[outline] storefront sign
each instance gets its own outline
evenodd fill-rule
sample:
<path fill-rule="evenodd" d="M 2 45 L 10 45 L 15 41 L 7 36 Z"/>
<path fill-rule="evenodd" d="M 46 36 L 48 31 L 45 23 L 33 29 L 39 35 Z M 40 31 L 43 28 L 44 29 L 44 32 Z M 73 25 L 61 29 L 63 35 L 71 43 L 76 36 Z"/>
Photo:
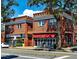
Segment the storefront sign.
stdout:
<path fill-rule="evenodd" d="M 19 34 L 15 34 L 16 37 L 21 37 L 21 35 Z"/>
<path fill-rule="evenodd" d="M 55 36 L 55 34 L 36 34 L 32 36 L 35 38 L 54 38 Z"/>

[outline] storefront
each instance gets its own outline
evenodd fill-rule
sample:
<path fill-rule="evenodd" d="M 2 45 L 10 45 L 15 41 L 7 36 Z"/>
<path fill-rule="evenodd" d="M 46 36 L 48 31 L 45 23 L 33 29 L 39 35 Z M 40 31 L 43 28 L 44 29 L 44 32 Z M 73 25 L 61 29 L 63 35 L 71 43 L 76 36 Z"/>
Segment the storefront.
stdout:
<path fill-rule="evenodd" d="M 33 37 L 35 43 L 34 44 L 35 46 L 42 47 L 42 48 L 45 47 L 53 47 L 53 44 L 57 44 L 58 41 L 57 34 L 34 34 Z"/>
<path fill-rule="evenodd" d="M 12 35 L 8 34 L 7 36 L 6 34 L 6 43 L 8 43 L 11 47 L 11 45 L 16 46 L 23 46 L 24 42 L 24 34 L 18 34 Z"/>

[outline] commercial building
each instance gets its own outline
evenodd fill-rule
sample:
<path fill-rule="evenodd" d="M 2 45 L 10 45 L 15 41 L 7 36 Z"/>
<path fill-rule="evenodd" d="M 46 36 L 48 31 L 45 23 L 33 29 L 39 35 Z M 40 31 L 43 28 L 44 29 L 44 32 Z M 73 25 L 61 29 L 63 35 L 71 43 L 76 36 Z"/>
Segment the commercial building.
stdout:
<path fill-rule="evenodd" d="M 77 29 L 77 25 L 75 24 L 73 28 L 73 23 L 72 16 L 69 14 L 65 12 L 63 12 L 61 16 L 57 19 L 53 16 L 55 15 L 51 15 L 48 10 L 39 13 L 35 13 L 33 19 L 32 17 L 24 16 L 11 19 L 10 22 L 6 22 L 5 25 L 5 32 L 6 32 L 5 34 L 6 38 L 6 42 L 10 44 L 11 45 L 13 41 L 15 46 L 16 43 L 16 46 L 23 46 L 24 43 L 24 46 L 34 46 L 43 47 L 47 47 L 51 46 L 52 47 L 55 42 L 56 46 L 60 45 L 60 43 L 62 47 L 67 46 L 71 46 L 76 45 L 77 41 L 76 39 Z M 2 38 L 1 39 L 2 41 Z"/>
<path fill-rule="evenodd" d="M 24 43 L 24 46 L 32 46 L 32 31 L 33 25 L 32 27 L 33 21 L 32 23 L 32 18 L 27 16 L 21 16 L 23 17 L 19 17 L 15 18 L 9 20 L 11 21 L 5 23 L 5 33 L 6 31 L 5 35 L 6 43 L 11 44 L 9 45 L 19 46 L 23 46 Z M 13 42 L 13 43 L 12 44 L 12 42 Z"/>
<path fill-rule="evenodd" d="M 75 24 L 74 27 L 76 29 L 73 30 L 73 25 L 72 16 L 71 15 L 64 12 L 62 14 L 57 20 L 54 16 L 55 15 L 52 15 L 48 12 L 50 11 L 45 11 L 43 12 L 34 14 L 34 16 L 33 21 L 34 19 L 33 26 L 33 31 L 34 29 L 33 33 L 33 37 L 35 44 L 34 42 L 35 46 L 43 47 L 46 46 L 46 47 L 53 46 L 54 42 L 56 45 L 57 46 L 61 44 L 62 47 L 64 47 L 76 45 L 76 40 L 77 42 L 76 37 L 76 32 L 77 34 L 76 30 L 77 32 L 76 28 L 77 28 Z M 74 31 L 74 39 L 73 37 L 73 33 Z M 62 41 L 61 42 L 61 43 L 58 42 Z"/>

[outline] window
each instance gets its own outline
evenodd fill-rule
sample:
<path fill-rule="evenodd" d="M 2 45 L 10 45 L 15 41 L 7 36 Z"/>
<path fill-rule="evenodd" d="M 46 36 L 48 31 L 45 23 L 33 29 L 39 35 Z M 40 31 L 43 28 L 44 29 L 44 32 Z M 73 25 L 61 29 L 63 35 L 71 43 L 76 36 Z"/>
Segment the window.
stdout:
<path fill-rule="evenodd" d="M 43 20 L 39 21 L 39 26 L 44 26 L 45 22 L 44 20 L 42 21 Z"/>
<path fill-rule="evenodd" d="M 21 24 L 17 24 L 16 26 L 18 29 L 22 28 Z"/>
<path fill-rule="evenodd" d="M 73 23 L 72 20 L 66 19 L 66 31 L 72 31 L 73 27 Z"/>
<path fill-rule="evenodd" d="M 20 34 L 21 36 L 21 38 L 25 38 L 25 35 L 24 34 Z"/>
<path fill-rule="evenodd" d="M 49 24 L 51 25 L 55 25 L 57 21 L 55 21 L 57 20 L 53 18 L 49 20 Z"/>

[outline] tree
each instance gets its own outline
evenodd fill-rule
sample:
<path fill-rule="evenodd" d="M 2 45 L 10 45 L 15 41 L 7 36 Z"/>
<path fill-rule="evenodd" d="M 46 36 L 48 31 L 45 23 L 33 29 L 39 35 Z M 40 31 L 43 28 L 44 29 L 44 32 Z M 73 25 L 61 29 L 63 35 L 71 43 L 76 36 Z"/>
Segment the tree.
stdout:
<path fill-rule="evenodd" d="M 60 19 L 61 22 L 63 18 L 61 15 L 64 12 L 68 11 L 71 12 L 74 8 L 75 7 L 76 10 L 76 4 L 77 4 L 75 0 L 29 0 L 28 3 L 27 3 L 29 6 L 37 5 L 37 6 L 40 6 L 40 5 L 46 5 L 46 8 L 45 9 L 49 10 L 50 14 L 53 14 L 56 19 L 59 21 L 58 19 Z M 60 23 L 58 22 L 58 36 L 59 36 L 59 41 L 60 43 L 59 43 L 59 48 L 61 48 L 61 37 L 60 34 L 62 33 L 60 32 Z M 73 6 L 75 6 L 73 7 Z M 75 3 L 74 2 L 75 2 Z M 73 9 L 72 8 L 73 8 Z M 73 17 L 73 16 L 72 16 Z M 61 25 L 62 26 L 62 25 Z"/>
<path fill-rule="evenodd" d="M 73 41 L 75 38 L 75 34 L 74 30 L 75 32 L 75 27 L 77 24 L 76 25 L 77 21 L 76 23 L 77 19 L 76 21 L 77 17 L 77 0 L 69 0 L 69 2 L 66 2 L 67 4 L 66 3 L 64 8 L 68 10 L 71 14 L 72 18 L 72 22 L 73 32 L 72 30 L 73 36 Z M 73 45 L 74 45 L 74 44 L 73 43 Z"/>
<path fill-rule="evenodd" d="M 19 4 L 15 1 L 17 0 L 1 0 L 1 22 L 6 22 L 11 21 L 9 19 L 15 14 L 15 10 L 10 7 L 14 6 L 18 6 Z M 8 30 L 4 30 L 5 34 L 4 36 L 5 36 L 4 40 L 5 39 L 6 39 L 6 36 L 6 35 L 8 31 L 10 35 L 11 30 L 12 32 L 11 28 L 7 27 L 9 26 L 4 26 L 6 27 L 4 28 Z M 8 40 L 5 40 L 5 42 L 6 41 Z M 13 44 L 13 41 L 12 42 Z M 13 45 L 12 44 L 12 46 L 13 46 Z"/>
<path fill-rule="evenodd" d="M 15 14 L 15 13 L 14 9 L 10 8 L 13 6 L 18 6 L 18 2 L 17 4 L 16 0 L 1 0 L 1 17 L 4 18 L 0 21 L 4 22 L 9 21 L 8 19 Z"/>

